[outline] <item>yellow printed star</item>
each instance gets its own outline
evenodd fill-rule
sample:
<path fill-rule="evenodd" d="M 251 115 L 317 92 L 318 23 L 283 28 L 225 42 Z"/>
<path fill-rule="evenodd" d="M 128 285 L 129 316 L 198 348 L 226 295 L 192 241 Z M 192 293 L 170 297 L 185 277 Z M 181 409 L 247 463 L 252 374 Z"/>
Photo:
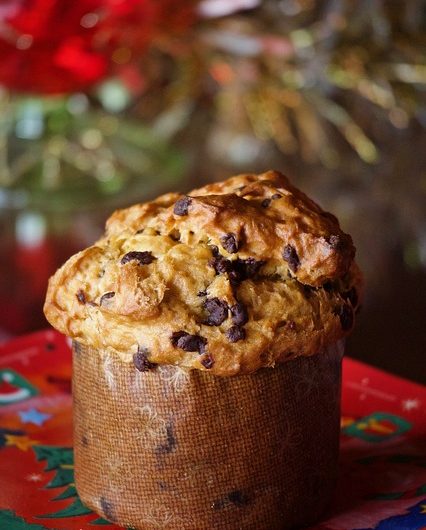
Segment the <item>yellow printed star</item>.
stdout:
<path fill-rule="evenodd" d="M 39 441 L 30 439 L 28 436 L 22 436 L 12 435 L 6 434 L 5 437 L 7 446 L 14 446 L 23 451 L 27 451 L 29 447 L 38 443 L 38 442 Z"/>
<path fill-rule="evenodd" d="M 358 428 L 362 430 L 365 430 L 369 428 L 375 432 L 377 432 L 383 434 L 392 434 L 393 430 L 389 427 L 382 424 L 373 418 L 369 418 L 367 422 L 359 422 L 358 424 Z"/>
<path fill-rule="evenodd" d="M 420 514 L 426 514 L 426 504 L 421 504 L 420 507 Z"/>

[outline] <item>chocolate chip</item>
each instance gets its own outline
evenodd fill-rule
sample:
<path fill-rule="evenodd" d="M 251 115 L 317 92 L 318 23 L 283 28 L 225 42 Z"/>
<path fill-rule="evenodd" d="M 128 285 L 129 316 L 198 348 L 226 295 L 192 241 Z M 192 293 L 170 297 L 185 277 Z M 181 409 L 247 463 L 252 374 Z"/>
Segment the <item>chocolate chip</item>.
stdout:
<path fill-rule="evenodd" d="M 339 306 L 333 310 L 333 313 L 339 317 L 342 329 L 345 331 L 350 330 L 352 327 L 354 318 L 353 315 L 353 311 L 350 305 L 346 304 L 342 304 L 344 305 Z"/>
<path fill-rule="evenodd" d="M 344 250 L 342 249 L 346 246 L 345 243 L 345 239 L 340 235 L 332 235 L 328 237 L 327 241 L 331 248 L 335 250 Z"/>
<path fill-rule="evenodd" d="M 237 274 L 240 282 L 246 279 L 252 278 L 258 273 L 260 269 L 266 262 L 263 260 L 257 260 L 252 257 L 245 259 L 241 259 L 239 258 L 233 262 L 233 269 Z"/>
<path fill-rule="evenodd" d="M 241 326 L 234 325 L 226 331 L 226 337 L 228 338 L 229 342 L 234 343 L 239 341 L 245 339 L 246 335 L 244 328 L 240 327 Z"/>
<path fill-rule="evenodd" d="M 246 307 L 241 303 L 239 301 L 237 304 L 233 305 L 230 309 L 232 318 L 232 322 L 237 326 L 241 326 L 247 323 L 248 319 L 248 315 Z"/>
<path fill-rule="evenodd" d="M 300 265 L 300 260 L 294 247 L 293 246 L 289 244 L 284 247 L 282 255 L 284 260 L 288 262 L 290 270 L 293 272 L 296 272 Z"/>
<path fill-rule="evenodd" d="M 210 267 L 214 268 L 216 274 L 222 274 L 231 270 L 232 268 L 232 263 L 228 260 L 222 256 L 218 255 L 220 256 L 215 256 L 210 259 L 208 263 Z"/>
<path fill-rule="evenodd" d="M 238 258 L 232 261 L 228 260 L 217 252 L 216 251 L 217 247 L 213 246 L 212 249 L 214 256 L 209 260 L 208 265 L 213 268 L 217 274 L 228 273 L 229 279 L 234 286 L 247 279 L 252 278 L 258 273 L 260 269 L 267 261 L 261 260 L 257 260 L 252 257 L 245 259 Z"/>
<path fill-rule="evenodd" d="M 205 348 L 208 340 L 201 336 L 197 335 L 192 335 L 184 331 L 178 331 L 173 333 L 170 339 L 173 346 L 185 350 L 183 351 L 192 352 L 205 353 Z"/>
<path fill-rule="evenodd" d="M 354 308 L 357 305 L 358 301 L 358 295 L 357 291 L 355 287 L 352 287 L 351 289 L 343 293 L 342 292 L 342 296 L 345 300 L 349 300 L 349 301 Z"/>
<path fill-rule="evenodd" d="M 211 250 L 213 256 L 216 257 L 220 255 L 219 252 L 219 250 L 217 246 L 215 245 L 210 245 L 209 247 Z"/>
<path fill-rule="evenodd" d="M 203 323 L 210 326 L 218 326 L 222 324 L 228 317 L 228 307 L 227 303 L 220 299 L 216 297 L 205 300 L 204 305 L 205 310 L 209 313 L 207 319 Z"/>
<path fill-rule="evenodd" d="M 282 196 L 282 195 L 278 193 L 276 193 L 272 195 L 271 199 L 275 200 L 283 197 Z"/>
<path fill-rule="evenodd" d="M 228 278 L 230 282 L 232 287 L 237 287 L 240 282 L 242 281 L 241 276 L 237 271 L 233 270 L 231 270 L 228 274 Z"/>
<path fill-rule="evenodd" d="M 156 367 L 156 365 L 148 360 L 149 349 L 145 348 L 139 346 L 137 353 L 133 355 L 133 362 L 136 368 L 141 372 L 145 372 Z"/>
<path fill-rule="evenodd" d="M 81 444 L 82 446 L 87 447 L 88 445 L 88 440 L 86 435 L 84 433 L 83 436 L 81 438 Z"/>
<path fill-rule="evenodd" d="M 107 292 L 101 296 L 100 300 L 99 305 L 102 306 L 104 302 L 114 297 L 115 296 L 115 292 L 111 291 L 112 292 Z"/>
<path fill-rule="evenodd" d="M 100 504 L 101 510 L 103 514 L 106 519 L 114 523 L 116 519 L 114 513 L 114 508 L 112 503 L 103 497 L 101 497 L 100 500 Z"/>
<path fill-rule="evenodd" d="M 207 369 L 211 369 L 213 367 L 214 363 L 214 359 L 209 355 L 207 355 L 200 361 L 203 366 Z"/>
<path fill-rule="evenodd" d="M 132 251 L 127 253 L 123 256 L 121 260 L 121 264 L 123 265 L 133 260 L 138 261 L 139 265 L 145 265 L 149 264 L 153 262 L 155 258 L 150 251 Z"/>
<path fill-rule="evenodd" d="M 188 208 L 190 205 L 192 201 L 190 197 L 186 196 L 177 201 L 174 206 L 174 214 L 180 216 L 184 216 L 188 215 Z"/>
<path fill-rule="evenodd" d="M 76 294 L 77 299 L 80 304 L 86 304 L 86 297 L 85 292 L 81 289 L 80 288 Z"/>
<path fill-rule="evenodd" d="M 176 331 L 178 332 L 173 332 L 170 338 L 170 340 L 174 348 L 175 346 L 175 349 L 178 345 L 178 340 L 182 337 L 189 335 L 187 332 L 183 331 Z"/>
<path fill-rule="evenodd" d="M 237 252 L 239 248 L 239 245 L 236 236 L 232 233 L 228 233 L 220 238 L 221 243 L 223 248 L 228 252 L 232 254 Z"/>
<path fill-rule="evenodd" d="M 248 496 L 246 494 L 239 490 L 233 490 L 235 491 L 231 491 L 228 495 L 228 498 L 230 502 L 237 506 L 244 506 L 248 504 L 249 504 L 250 500 Z"/>
<path fill-rule="evenodd" d="M 203 297 L 207 295 L 207 291 L 205 290 L 200 290 L 197 294 L 198 297 Z"/>

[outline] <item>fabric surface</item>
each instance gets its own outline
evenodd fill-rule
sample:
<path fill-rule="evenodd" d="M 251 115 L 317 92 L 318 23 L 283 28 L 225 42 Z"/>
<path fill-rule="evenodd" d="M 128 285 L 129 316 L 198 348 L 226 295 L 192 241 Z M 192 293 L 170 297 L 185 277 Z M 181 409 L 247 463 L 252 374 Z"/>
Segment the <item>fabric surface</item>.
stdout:
<path fill-rule="evenodd" d="M 75 488 L 72 444 L 71 397 L 71 354 L 69 345 L 63 337 L 51 330 L 16 339 L 0 347 L 0 530 L 93 530 L 100 527 L 112 530 L 120 528 L 95 514 L 80 501 Z M 338 485 L 333 502 L 321 521 L 311 526 L 308 530 L 417 530 L 426 528 L 426 388 L 347 358 L 343 362 L 341 446 Z M 170 528 L 168 514 L 156 513 L 159 528 Z M 302 394 L 311 382 L 309 378 L 299 380 L 298 391 Z M 296 445 L 302 443 L 299 436 L 292 441 Z M 234 494 L 230 499 L 245 499 Z"/>

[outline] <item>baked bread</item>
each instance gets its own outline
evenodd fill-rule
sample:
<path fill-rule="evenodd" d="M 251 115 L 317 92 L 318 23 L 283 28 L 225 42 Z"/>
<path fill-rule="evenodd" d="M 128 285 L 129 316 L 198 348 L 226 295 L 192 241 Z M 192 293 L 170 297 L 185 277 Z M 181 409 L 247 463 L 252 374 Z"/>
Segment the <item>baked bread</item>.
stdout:
<path fill-rule="evenodd" d="M 274 170 L 260 175 L 241 175 L 191 191 L 186 195 L 171 193 L 152 201 L 115 212 L 107 222 L 105 235 L 94 245 L 70 258 L 50 280 L 44 311 L 47 318 L 54 327 L 84 345 L 118 354 L 123 361 L 134 364 L 141 372 L 162 364 L 207 371 L 222 376 L 250 373 L 295 357 L 315 354 L 343 337 L 351 331 L 360 296 L 361 277 L 354 260 L 355 250 L 350 236 L 341 231 L 337 220 L 289 183 L 286 177 Z"/>

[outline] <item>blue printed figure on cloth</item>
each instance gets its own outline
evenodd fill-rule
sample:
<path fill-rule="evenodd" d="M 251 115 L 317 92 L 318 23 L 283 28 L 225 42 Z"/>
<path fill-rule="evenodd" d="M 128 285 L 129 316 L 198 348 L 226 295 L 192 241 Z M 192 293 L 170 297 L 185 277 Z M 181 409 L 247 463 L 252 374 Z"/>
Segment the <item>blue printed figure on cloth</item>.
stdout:
<path fill-rule="evenodd" d="M 408 509 L 406 514 L 392 516 L 381 521 L 376 526 L 369 528 L 359 528 L 355 530 L 426 530 L 426 497 L 424 499 Z"/>

